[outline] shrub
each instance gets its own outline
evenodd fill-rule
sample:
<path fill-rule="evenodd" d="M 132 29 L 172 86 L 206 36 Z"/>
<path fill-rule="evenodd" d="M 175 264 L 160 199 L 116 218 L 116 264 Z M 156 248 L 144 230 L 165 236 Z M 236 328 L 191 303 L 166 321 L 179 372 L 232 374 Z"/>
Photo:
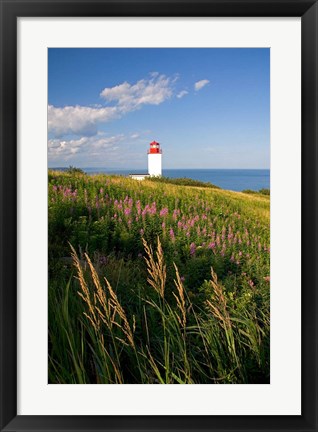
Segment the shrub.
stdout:
<path fill-rule="evenodd" d="M 66 169 L 66 171 L 67 173 L 72 175 L 81 174 L 85 174 L 85 173 L 82 169 L 75 167 L 71 166 L 70 165 L 68 169 Z"/>
<path fill-rule="evenodd" d="M 217 189 L 221 189 L 221 188 L 209 182 L 204 182 L 185 177 L 183 178 L 172 178 L 163 176 L 161 177 L 149 177 L 148 180 L 155 182 L 172 184 L 176 185 L 185 186 L 189 186 L 200 187 Z"/>

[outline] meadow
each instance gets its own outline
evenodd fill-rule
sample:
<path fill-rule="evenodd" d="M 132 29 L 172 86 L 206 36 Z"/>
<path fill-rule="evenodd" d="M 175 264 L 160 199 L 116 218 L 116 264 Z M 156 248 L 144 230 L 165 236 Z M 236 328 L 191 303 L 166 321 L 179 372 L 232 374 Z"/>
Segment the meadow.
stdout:
<path fill-rule="evenodd" d="M 88 176 L 75 170 L 67 173 L 49 171 L 48 195 L 49 329 L 49 383 L 156 384 L 199 384 L 270 383 L 270 200 L 268 195 L 225 191 L 212 186 L 186 185 L 184 181 L 174 184 L 168 181 L 138 181 L 123 177 L 102 175 Z"/>

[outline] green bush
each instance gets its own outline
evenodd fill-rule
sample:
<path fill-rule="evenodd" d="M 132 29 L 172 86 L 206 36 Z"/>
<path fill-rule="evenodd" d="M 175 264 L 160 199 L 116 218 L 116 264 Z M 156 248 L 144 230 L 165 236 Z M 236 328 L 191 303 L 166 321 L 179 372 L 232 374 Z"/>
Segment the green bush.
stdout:
<path fill-rule="evenodd" d="M 85 174 L 85 172 L 81 169 L 76 167 L 70 166 L 69 167 L 66 171 L 66 173 L 73 175 L 76 174 Z"/>
<path fill-rule="evenodd" d="M 204 182 L 185 177 L 183 178 L 173 178 L 162 176 L 160 177 L 149 177 L 148 180 L 155 182 L 163 183 L 168 184 L 172 184 L 182 186 L 188 186 L 201 187 L 208 188 L 219 189 L 221 188 L 209 182 Z"/>

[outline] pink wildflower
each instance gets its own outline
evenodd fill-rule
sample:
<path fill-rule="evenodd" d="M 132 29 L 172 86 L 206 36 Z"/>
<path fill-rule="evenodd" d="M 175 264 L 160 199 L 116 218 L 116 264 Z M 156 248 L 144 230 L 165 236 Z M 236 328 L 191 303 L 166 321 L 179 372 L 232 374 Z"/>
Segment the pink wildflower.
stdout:
<path fill-rule="evenodd" d="M 195 243 L 192 242 L 190 245 L 190 255 L 194 255 L 196 250 L 196 246 Z"/>
<path fill-rule="evenodd" d="M 168 213 L 168 208 L 164 207 L 166 208 L 163 208 L 160 212 L 160 216 L 163 217 L 161 216 L 166 216 Z"/>

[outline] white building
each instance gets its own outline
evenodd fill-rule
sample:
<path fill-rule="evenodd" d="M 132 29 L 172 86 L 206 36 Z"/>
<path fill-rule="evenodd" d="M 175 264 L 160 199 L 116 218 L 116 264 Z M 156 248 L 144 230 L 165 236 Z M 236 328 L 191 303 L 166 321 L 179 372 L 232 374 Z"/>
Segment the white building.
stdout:
<path fill-rule="evenodd" d="M 148 151 L 148 172 L 150 176 L 161 176 L 162 174 L 162 150 L 160 149 L 160 145 L 158 142 L 154 141 L 150 143 L 150 148 Z"/>
<path fill-rule="evenodd" d="M 136 180 L 143 180 L 148 177 L 155 176 L 160 177 L 162 174 L 162 151 L 158 142 L 154 141 L 150 143 L 150 147 L 148 150 L 148 174 L 130 174 L 129 177 Z"/>
<path fill-rule="evenodd" d="M 150 177 L 149 174 L 130 174 L 129 177 L 136 180 L 140 181 L 145 179 L 146 178 Z"/>

